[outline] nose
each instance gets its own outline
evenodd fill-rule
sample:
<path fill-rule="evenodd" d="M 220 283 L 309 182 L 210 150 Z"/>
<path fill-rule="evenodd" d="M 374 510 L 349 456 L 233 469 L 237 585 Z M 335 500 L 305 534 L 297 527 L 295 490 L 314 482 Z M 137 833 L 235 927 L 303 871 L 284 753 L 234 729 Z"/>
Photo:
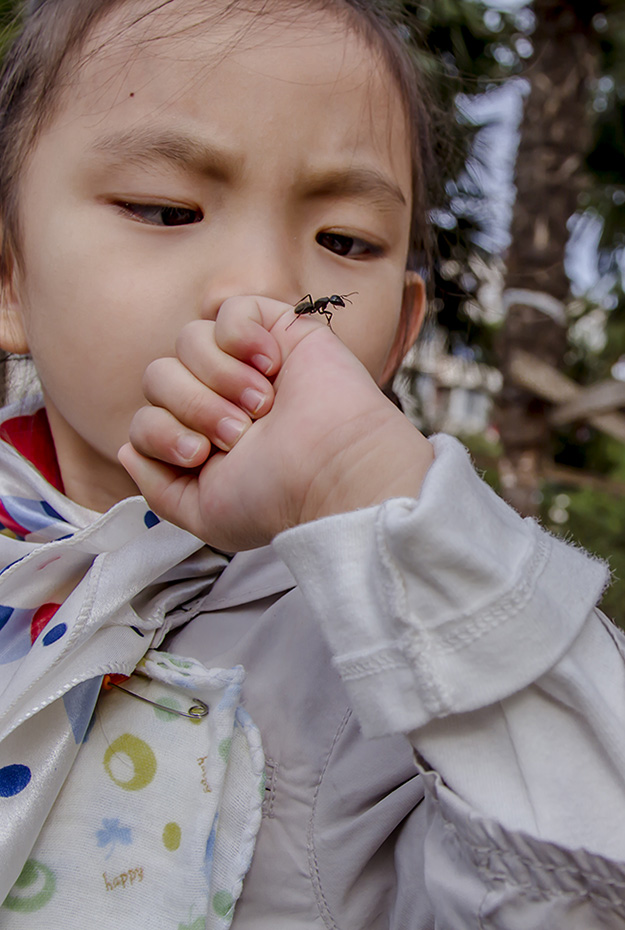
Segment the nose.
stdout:
<path fill-rule="evenodd" d="M 237 224 L 229 231 L 223 230 L 219 244 L 209 257 L 203 298 L 202 317 L 214 319 L 223 301 L 230 297 L 246 295 L 257 295 L 295 304 L 301 297 L 303 276 L 297 236 L 277 224 L 250 220 L 246 223 Z"/>

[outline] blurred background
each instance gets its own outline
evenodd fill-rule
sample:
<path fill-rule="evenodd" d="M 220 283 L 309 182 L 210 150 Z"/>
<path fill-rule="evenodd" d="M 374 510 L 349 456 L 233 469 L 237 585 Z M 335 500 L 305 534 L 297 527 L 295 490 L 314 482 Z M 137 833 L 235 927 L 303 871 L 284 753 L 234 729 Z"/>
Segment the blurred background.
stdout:
<path fill-rule="evenodd" d="M 432 295 L 429 319 L 422 338 L 407 357 L 394 385 L 406 413 L 428 434 L 443 430 L 461 437 L 488 481 L 523 514 L 538 517 L 548 528 L 609 559 L 615 579 L 603 602 L 604 610 L 625 627 L 625 0 L 419 0 L 378 0 L 406 18 L 403 28 L 432 90 L 430 109 L 438 136 L 439 189 L 435 190 L 431 218 L 436 257 L 428 274 Z M 16 0 L 0 0 L 6 35 L 10 34 Z"/>
<path fill-rule="evenodd" d="M 549 529 L 610 560 L 615 582 L 605 596 L 603 609 L 625 628 L 625 2 L 621 0 L 498 0 L 424 0 L 396 5 L 408 13 L 415 52 L 432 83 L 434 119 L 441 123 L 443 185 L 431 217 L 438 251 L 432 274 L 434 294 L 427 331 L 407 358 L 394 386 L 407 413 L 425 432 L 448 431 L 463 439 L 489 482 L 523 514 L 538 517 Z"/>

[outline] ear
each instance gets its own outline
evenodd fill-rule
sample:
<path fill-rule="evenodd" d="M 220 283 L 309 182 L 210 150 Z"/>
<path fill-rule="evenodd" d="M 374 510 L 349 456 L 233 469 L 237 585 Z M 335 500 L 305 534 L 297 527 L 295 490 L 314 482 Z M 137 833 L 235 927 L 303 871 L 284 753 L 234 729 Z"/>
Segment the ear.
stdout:
<path fill-rule="evenodd" d="M 408 350 L 415 343 L 422 326 L 426 309 L 426 295 L 424 281 L 416 271 L 406 271 L 400 316 L 395 339 L 379 381 L 380 386 L 384 387 L 391 381 Z"/>
<path fill-rule="evenodd" d="M 29 347 L 23 320 L 23 308 L 16 283 L 15 269 L 7 271 L 5 280 L 0 282 L 0 348 L 6 352 L 19 355 L 25 355 L 29 353 Z"/>

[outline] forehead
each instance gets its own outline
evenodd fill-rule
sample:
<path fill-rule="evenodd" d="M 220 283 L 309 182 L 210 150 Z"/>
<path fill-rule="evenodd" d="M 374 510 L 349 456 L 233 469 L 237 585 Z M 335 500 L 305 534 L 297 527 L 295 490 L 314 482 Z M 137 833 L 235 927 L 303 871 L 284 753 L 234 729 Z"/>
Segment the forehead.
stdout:
<path fill-rule="evenodd" d="M 403 169 L 409 157 L 405 113 L 399 91 L 381 55 L 337 14 L 305 5 L 263 4 L 230 4 L 171 0 L 158 6 L 142 1 L 123 4 L 106 17 L 97 27 L 71 71 L 56 121 L 80 119 L 99 125 L 112 121 L 128 127 L 155 122 L 201 123 L 210 108 L 216 124 L 226 116 L 234 128 L 242 118 L 250 132 L 281 132 L 287 147 L 291 138 L 288 120 L 296 117 L 293 129 L 301 144 L 304 135 L 313 149 L 329 148 L 351 154 L 365 146 Z M 281 111 L 288 122 L 279 126 Z"/>

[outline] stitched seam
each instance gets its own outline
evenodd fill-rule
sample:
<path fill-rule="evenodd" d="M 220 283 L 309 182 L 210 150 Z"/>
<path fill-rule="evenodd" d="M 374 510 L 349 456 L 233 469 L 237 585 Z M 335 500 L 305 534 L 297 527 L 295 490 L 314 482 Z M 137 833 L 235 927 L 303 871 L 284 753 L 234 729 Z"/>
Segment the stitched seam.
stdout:
<path fill-rule="evenodd" d="M 375 542 L 382 564 L 386 570 L 388 577 L 383 573 L 382 577 L 384 582 L 384 604 L 397 606 L 392 619 L 396 622 L 401 620 L 403 615 L 408 615 L 407 591 L 402 573 L 396 565 L 393 555 L 387 544 L 385 523 L 383 519 L 385 507 L 382 507 L 374 525 Z"/>
<path fill-rule="evenodd" d="M 513 881 L 515 886 L 524 889 L 531 889 L 535 892 L 539 891 L 548 896 L 565 893 L 574 893 L 565 889 L 553 891 L 546 889 L 540 889 L 530 881 L 516 881 L 503 867 L 500 869 L 492 868 L 482 861 L 482 865 L 486 874 L 493 879 Z M 579 878 L 580 870 L 571 867 L 540 863 L 541 871 L 555 875 L 561 874 L 568 877 Z M 601 885 L 625 892 L 625 882 L 601 876 Z M 512 853 L 524 866 L 530 869 L 536 866 L 536 862 L 517 853 Z M 591 898 L 606 899 L 601 894 L 593 891 L 586 891 L 581 896 Z M 485 853 L 492 853 L 492 850 L 476 847 L 470 848 Z"/>
<path fill-rule="evenodd" d="M 445 830 L 454 834 L 456 841 L 472 855 L 473 862 L 488 878 L 510 884 L 522 891 L 530 892 L 534 895 L 538 894 L 545 899 L 561 897 L 567 895 L 590 901 L 601 907 L 614 907 L 614 901 L 597 889 L 578 890 L 561 887 L 553 889 L 538 886 L 530 881 L 518 881 L 502 863 L 501 868 L 494 868 L 488 864 L 494 852 L 503 853 L 513 858 L 531 873 L 539 866 L 542 873 L 548 873 L 556 876 L 561 875 L 579 881 L 581 867 L 577 867 L 540 862 L 515 850 L 508 849 L 502 850 L 498 845 L 482 845 L 465 840 L 459 833 L 455 824 L 446 819 L 441 811 Z M 625 881 L 603 876 L 595 876 L 602 886 L 615 889 L 615 891 L 625 893 Z"/>
<path fill-rule="evenodd" d="M 478 617 L 469 614 L 461 615 L 453 623 L 463 623 L 462 628 L 441 636 L 436 643 L 435 652 L 440 653 L 453 652 L 480 638 L 493 628 L 511 620 L 526 604 L 532 594 L 538 577 L 545 566 L 551 545 L 551 538 L 540 536 L 535 550 L 527 566 L 523 571 L 519 584 L 493 606 L 480 612 Z"/>
<path fill-rule="evenodd" d="M 409 624 L 410 613 L 406 587 L 403 575 L 395 563 L 393 555 L 387 543 L 385 524 L 383 520 L 386 509 L 383 505 L 375 524 L 375 535 L 380 558 L 390 578 L 388 589 L 388 603 L 397 604 L 393 619 L 395 627 L 405 631 L 400 644 L 400 648 L 418 671 L 424 702 L 435 716 L 443 715 L 452 705 L 452 697 L 449 687 L 436 673 L 432 632 L 426 628 L 416 629 Z M 406 649 L 406 639 L 409 638 L 409 645 Z M 400 668 L 400 664 L 388 668 Z"/>
<path fill-rule="evenodd" d="M 262 804 L 262 818 L 274 818 L 274 806 L 276 790 L 276 782 L 279 765 L 272 760 L 266 757 L 265 762 L 266 781 L 265 784 L 265 792 Z"/>
<path fill-rule="evenodd" d="M 334 662 L 335 666 L 340 669 L 343 680 L 359 679 L 371 675 L 402 667 L 406 668 L 406 663 L 396 649 L 389 648 L 356 657 L 342 658 L 336 658 Z"/>
<path fill-rule="evenodd" d="M 494 607 L 468 621 L 469 615 L 460 616 L 454 623 L 465 621 L 463 628 L 439 637 L 434 630 L 435 638 L 422 629 L 412 628 L 405 632 L 395 648 L 390 647 L 358 656 L 348 656 L 335 659 L 336 666 L 340 667 L 344 678 L 357 678 L 406 665 L 401 656 L 402 651 L 409 659 L 421 658 L 427 645 L 433 655 L 455 652 L 481 637 L 495 627 L 507 622 L 525 606 L 533 591 L 541 566 L 546 560 L 550 541 L 541 538 L 532 559 L 518 586 Z"/>
<path fill-rule="evenodd" d="M 482 899 L 479 906 L 477 914 L 478 924 L 478 930 L 487 930 L 487 928 L 483 921 L 484 914 L 484 910 L 486 906 L 490 894 L 489 890 L 486 890 Z"/>
<path fill-rule="evenodd" d="M 320 788 L 334 750 L 352 715 L 352 710 L 348 709 L 338 727 L 323 766 L 314 792 L 310 818 L 308 827 L 307 846 L 309 869 L 313 890 L 321 918 L 328 930 L 340 930 L 335 922 L 326 899 L 322 886 L 314 840 L 314 824 Z"/>
<path fill-rule="evenodd" d="M 518 891 L 542 900 L 557 900 L 567 897 L 573 897 L 577 901 L 586 901 L 594 908 L 606 910 L 612 913 L 619 913 L 614 900 L 610 900 L 607 895 L 603 895 L 595 891 L 578 889 L 567 889 L 561 888 L 555 889 L 537 888 L 536 884 L 529 882 L 522 882 L 514 881 L 514 887 Z M 485 874 L 489 879 L 510 885 L 510 876 L 492 873 L 485 869 Z M 488 902 L 488 898 L 495 894 L 492 888 L 487 894 L 482 903 L 482 916 L 484 907 Z M 612 882 L 603 880 L 603 884 L 612 887 L 617 887 Z M 558 869 L 552 870 L 545 867 L 544 871 L 557 873 Z"/>

